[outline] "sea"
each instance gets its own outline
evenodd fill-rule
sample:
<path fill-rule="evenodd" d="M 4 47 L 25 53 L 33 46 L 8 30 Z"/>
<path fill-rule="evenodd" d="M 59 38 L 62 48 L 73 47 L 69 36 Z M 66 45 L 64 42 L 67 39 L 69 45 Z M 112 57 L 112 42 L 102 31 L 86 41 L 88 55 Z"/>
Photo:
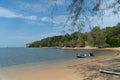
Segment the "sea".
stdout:
<path fill-rule="evenodd" d="M 53 65 L 55 63 L 59 64 L 64 63 L 79 61 L 85 61 L 93 59 L 95 57 L 90 58 L 78 58 L 75 56 L 79 53 L 80 54 L 84 54 L 84 53 L 86 54 L 93 53 L 95 56 L 96 57 L 105 56 L 106 58 L 106 56 L 114 54 L 114 52 L 109 50 L 66 50 L 62 49 L 50 48 L 0 48 L 0 69 L 4 68 L 5 67 L 19 66 L 23 65 L 26 66 L 32 64 L 42 65 L 45 64 L 51 64 Z"/>

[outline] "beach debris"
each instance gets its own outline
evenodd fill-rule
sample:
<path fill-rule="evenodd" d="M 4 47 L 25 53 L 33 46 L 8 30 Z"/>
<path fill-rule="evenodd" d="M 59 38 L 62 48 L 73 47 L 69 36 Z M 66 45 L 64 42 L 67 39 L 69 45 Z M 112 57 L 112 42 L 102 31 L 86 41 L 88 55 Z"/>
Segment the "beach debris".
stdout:
<path fill-rule="evenodd" d="M 120 75 L 120 70 L 111 70 L 103 69 L 98 70 L 102 73 L 104 73 L 116 75 Z"/>

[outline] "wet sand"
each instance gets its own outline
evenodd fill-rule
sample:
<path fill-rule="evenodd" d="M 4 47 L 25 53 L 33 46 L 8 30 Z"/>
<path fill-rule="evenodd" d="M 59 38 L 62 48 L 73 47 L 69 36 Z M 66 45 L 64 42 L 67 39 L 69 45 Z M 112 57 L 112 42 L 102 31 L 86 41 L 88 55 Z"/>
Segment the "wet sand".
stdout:
<path fill-rule="evenodd" d="M 1 78 L 0 76 L 1 79 L 0 80 L 78 80 L 79 77 L 75 74 L 74 73 L 74 69 L 71 69 L 67 67 L 55 67 L 40 69 L 42 68 L 36 67 L 38 68 L 29 68 L 25 69 L 27 68 L 22 69 L 10 70 L 11 71 L 2 72 L 1 76 L 0 74 Z"/>
<path fill-rule="evenodd" d="M 120 70 L 120 49 L 118 48 L 114 49 L 111 50 L 115 50 L 115 54 L 111 56 L 107 57 L 100 57 L 94 58 L 91 60 L 87 62 L 79 63 L 72 65 L 63 66 L 55 67 L 46 68 L 42 69 L 38 67 L 22 69 L 18 69 L 5 72 L 4 71 L 1 75 L 0 73 L 0 77 L 1 79 L 0 80 L 120 80 L 120 75 L 114 75 L 101 73 L 100 74 L 99 69 L 109 69 Z"/>

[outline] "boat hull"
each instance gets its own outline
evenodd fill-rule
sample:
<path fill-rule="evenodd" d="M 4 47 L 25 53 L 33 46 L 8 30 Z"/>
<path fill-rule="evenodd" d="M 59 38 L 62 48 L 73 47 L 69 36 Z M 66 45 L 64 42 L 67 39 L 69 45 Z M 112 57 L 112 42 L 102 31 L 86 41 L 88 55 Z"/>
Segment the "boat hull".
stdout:
<path fill-rule="evenodd" d="M 102 73 L 104 73 L 116 75 L 120 75 L 120 71 L 116 70 L 110 70 L 100 69 L 99 71 Z"/>

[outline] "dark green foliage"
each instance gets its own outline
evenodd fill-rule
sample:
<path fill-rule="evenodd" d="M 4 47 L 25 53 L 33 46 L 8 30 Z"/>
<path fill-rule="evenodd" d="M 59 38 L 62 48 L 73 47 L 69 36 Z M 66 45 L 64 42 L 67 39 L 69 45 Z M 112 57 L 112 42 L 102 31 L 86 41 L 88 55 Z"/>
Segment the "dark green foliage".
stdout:
<path fill-rule="evenodd" d="M 111 27 L 107 27 L 105 31 L 106 37 L 106 42 L 112 47 L 120 47 L 120 22 L 117 26 Z"/>
<path fill-rule="evenodd" d="M 103 30 L 99 29 L 101 28 L 97 26 L 93 28 L 90 33 L 92 39 L 90 40 L 89 40 L 92 44 L 94 46 L 99 47 L 103 47 L 105 45 L 105 41 L 106 39 L 104 33 L 103 35 Z"/>
<path fill-rule="evenodd" d="M 30 44 L 27 44 L 27 47 L 70 47 L 81 46 L 85 46 L 85 39 L 84 41 L 85 38 L 84 37 L 85 35 L 81 33 L 78 32 L 74 32 L 76 33 L 70 34 L 72 35 L 66 34 L 63 36 L 58 36 L 50 37 L 40 40 L 41 41 L 36 41 Z M 80 39 L 80 34 L 81 34 L 81 38 Z"/>
<path fill-rule="evenodd" d="M 48 37 L 43 39 L 39 41 L 36 41 L 30 44 L 27 44 L 27 47 L 83 47 L 87 45 L 89 46 L 102 47 L 120 47 L 120 22 L 118 25 L 111 27 L 106 27 L 105 29 L 101 29 L 97 26 L 93 28 L 90 32 L 86 33 L 75 32 L 70 35 L 68 34 L 58 36 Z"/>

